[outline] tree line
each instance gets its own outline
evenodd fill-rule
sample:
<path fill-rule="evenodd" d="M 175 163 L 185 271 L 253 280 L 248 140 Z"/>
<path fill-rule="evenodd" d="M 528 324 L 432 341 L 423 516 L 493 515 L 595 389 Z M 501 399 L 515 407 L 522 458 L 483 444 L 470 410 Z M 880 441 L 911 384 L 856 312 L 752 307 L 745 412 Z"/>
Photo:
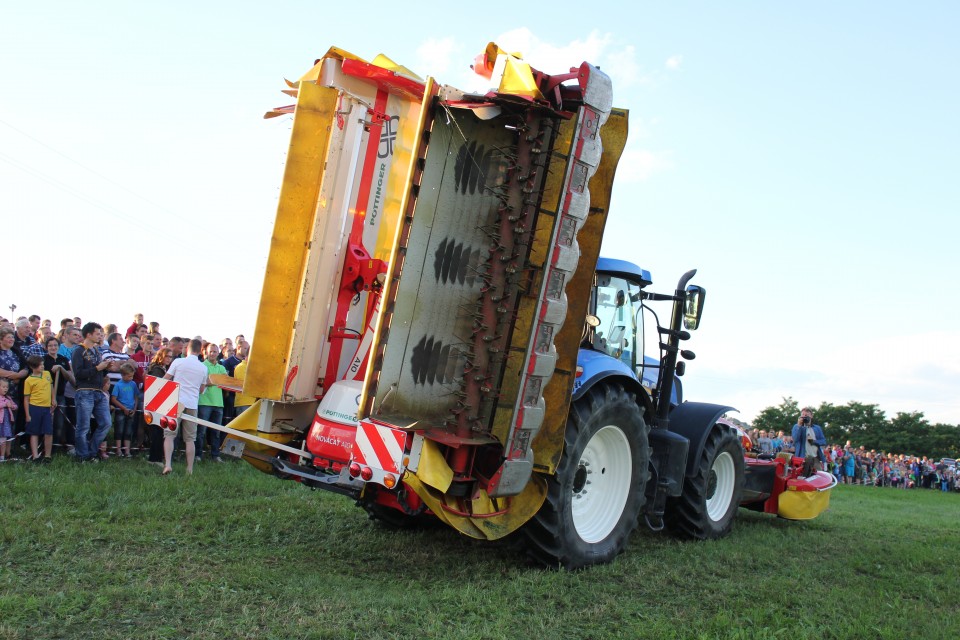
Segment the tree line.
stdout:
<path fill-rule="evenodd" d="M 813 409 L 815 422 L 823 427 L 827 442 L 845 444 L 848 440 L 856 447 L 862 446 L 869 450 L 928 457 L 936 459 L 944 457 L 960 458 L 960 426 L 940 423 L 931 424 L 921 412 L 897 412 L 893 418 L 887 418 L 884 412 L 877 405 L 851 401 L 841 407 L 825 401 Z M 791 397 L 785 397 L 780 405 L 764 408 L 750 426 L 758 429 L 788 432 L 796 422 L 802 407 Z"/>

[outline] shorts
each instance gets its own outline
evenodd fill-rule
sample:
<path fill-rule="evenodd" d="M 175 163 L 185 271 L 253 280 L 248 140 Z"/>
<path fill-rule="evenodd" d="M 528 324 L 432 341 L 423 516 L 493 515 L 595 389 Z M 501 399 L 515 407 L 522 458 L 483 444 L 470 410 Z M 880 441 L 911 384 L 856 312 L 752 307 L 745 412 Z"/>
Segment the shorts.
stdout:
<path fill-rule="evenodd" d="M 176 438 L 180 430 L 181 424 L 183 428 L 183 438 L 184 442 L 195 442 L 197 433 L 197 423 L 190 421 L 178 420 L 178 424 L 175 430 L 164 429 L 164 438 Z M 197 409 L 183 409 L 183 414 L 189 415 L 195 417 L 197 416 Z"/>
<path fill-rule="evenodd" d="M 115 440 L 132 440 L 136 430 L 137 413 L 129 416 L 125 414 L 123 410 L 117 409 L 114 414 L 114 436 Z"/>
<path fill-rule="evenodd" d="M 45 435 L 53 435 L 52 409 L 48 406 L 45 407 L 35 406 L 31 404 L 29 408 L 30 421 L 25 423 L 25 430 L 27 434 L 35 436 Z"/>

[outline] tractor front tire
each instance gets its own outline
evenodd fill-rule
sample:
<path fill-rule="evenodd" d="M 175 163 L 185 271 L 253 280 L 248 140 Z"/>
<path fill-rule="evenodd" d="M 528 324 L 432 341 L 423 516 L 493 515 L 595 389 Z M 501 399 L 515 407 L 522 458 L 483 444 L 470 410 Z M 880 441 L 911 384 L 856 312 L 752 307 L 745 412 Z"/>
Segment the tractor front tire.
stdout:
<path fill-rule="evenodd" d="M 637 524 L 638 516 L 645 501 L 644 491 L 649 471 L 648 429 L 635 397 L 618 384 L 599 383 L 571 406 L 565 433 L 564 450 L 555 474 L 546 478 L 548 488 L 545 502 L 537 514 L 523 528 L 528 550 L 539 561 L 549 566 L 573 569 L 609 562 L 623 551 Z"/>
<path fill-rule="evenodd" d="M 685 479 L 682 495 L 668 501 L 665 517 L 668 529 L 678 537 L 701 540 L 719 539 L 730 533 L 743 494 L 744 482 L 744 458 L 740 442 L 734 430 L 722 425 L 716 425 L 708 436 L 693 476 Z"/>

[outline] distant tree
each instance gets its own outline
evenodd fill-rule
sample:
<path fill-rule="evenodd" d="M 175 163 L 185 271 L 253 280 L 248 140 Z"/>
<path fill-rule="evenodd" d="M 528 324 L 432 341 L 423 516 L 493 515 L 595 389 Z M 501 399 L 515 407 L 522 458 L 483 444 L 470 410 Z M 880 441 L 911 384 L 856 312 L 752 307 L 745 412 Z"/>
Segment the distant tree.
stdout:
<path fill-rule="evenodd" d="M 933 459 L 938 459 L 944 457 L 956 457 L 960 451 L 960 426 L 941 424 L 931 425 L 925 418 L 922 412 L 911 413 L 899 413 L 891 422 L 891 427 L 897 443 L 905 447 L 904 452 L 908 452 L 918 456 L 926 456 Z"/>
<path fill-rule="evenodd" d="M 851 401 L 843 406 L 836 406 L 830 403 L 824 402 L 815 410 L 815 421 L 823 426 L 827 440 L 832 443 L 844 443 L 848 440 L 869 448 L 877 448 L 875 433 L 883 430 L 886 420 L 885 413 L 876 405 Z"/>
<path fill-rule="evenodd" d="M 843 444 L 848 440 L 855 446 L 887 453 L 907 454 L 937 459 L 944 457 L 960 458 L 960 425 L 937 424 L 931 425 L 921 412 L 898 412 L 892 419 L 887 419 L 884 412 L 876 405 L 851 401 L 841 407 L 824 401 L 814 411 L 814 421 L 823 427 L 828 443 Z M 795 424 L 801 408 L 796 400 L 791 397 L 784 397 L 779 405 L 768 407 L 759 412 L 752 424 L 754 428 L 769 430 L 787 430 Z"/>
<path fill-rule="evenodd" d="M 931 427 L 931 456 L 937 458 L 947 457 L 956 458 L 960 457 L 960 426 L 937 423 Z"/>
<path fill-rule="evenodd" d="M 890 431 L 887 437 L 889 444 L 886 448 L 894 452 L 900 452 L 918 456 L 926 455 L 929 448 L 929 436 L 930 426 L 922 412 L 897 412 L 896 416 L 890 420 Z"/>
<path fill-rule="evenodd" d="M 790 397 L 784 397 L 779 405 L 775 407 L 767 407 L 760 412 L 752 424 L 753 428 L 765 430 L 786 431 L 796 423 L 800 412 L 800 408 L 797 401 Z"/>
<path fill-rule="evenodd" d="M 726 415 L 725 419 L 739 426 L 744 429 L 748 429 L 751 428 L 749 424 L 745 423 L 742 419 L 737 418 L 736 416 Z"/>

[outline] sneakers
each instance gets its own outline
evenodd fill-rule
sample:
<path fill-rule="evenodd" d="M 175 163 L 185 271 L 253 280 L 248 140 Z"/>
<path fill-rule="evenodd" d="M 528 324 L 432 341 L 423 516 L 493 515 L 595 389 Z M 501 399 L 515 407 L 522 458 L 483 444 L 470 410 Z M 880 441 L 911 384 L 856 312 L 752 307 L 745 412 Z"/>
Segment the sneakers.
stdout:
<path fill-rule="evenodd" d="M 213 457 L 213 461 L 217 462 L 218 463 L 224 463 L 224 460 L 219 456 L 215 456 L 217 457 Z"/>

